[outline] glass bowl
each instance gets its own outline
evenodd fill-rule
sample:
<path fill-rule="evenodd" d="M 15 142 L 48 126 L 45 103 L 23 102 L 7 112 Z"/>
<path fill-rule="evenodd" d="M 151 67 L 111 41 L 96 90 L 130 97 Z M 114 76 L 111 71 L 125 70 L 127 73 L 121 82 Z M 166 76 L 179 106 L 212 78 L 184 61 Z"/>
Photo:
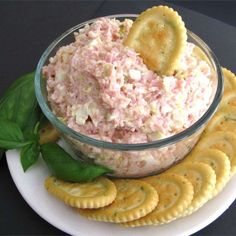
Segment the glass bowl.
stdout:
<path fill-rule="evenodd" d="M 93 162 L 110 168 L 114 170 L 113 177 L 137 178 L 159 173 L 168 168 L 182 159 L 190 152 L 198 140 L 207 123 L 215 112 L 219 104 L 221 98 L 223 87 L 223 79 L 220 65 L 214 54 L 206 44 L 196 35 L 188 30 L 188 41 L 193 43 L 199 47 L 204 53 L 208 61 L 211 65 L 212 75 L 212 79 L 214 86 L 211 104 L 207 110 L 200 119 L 196 121 L 193 125 L 179 133 L 169 137 L 152 142 L 136 144 L 124 144 L 107 142 L 95 139 L 73 130 L 58 119 L 52 111 L 47 99 L 46 79 L 42 77 L 42 68 L 49 63 L 49 58 L 55 55 L 58 49 L 62 46 L 67 45 L 75 40 L 73 33 L 96 20 L 96 18 L 82 23 L 68 30 L 55 40 L 46 50 L 41 57 L 37 66 L 35 78 L 35 86 L 36 96 L 43 113 L 60 133 L 62 138 L 69 146 L 78 158 L 87 162 Z M 122 21 L 126 18 L 135 19 L 138 15 L 130 14 L 124 14 L 120 15 L 111 15 L 106 17 L 111 18 L 115 18 Z"/>

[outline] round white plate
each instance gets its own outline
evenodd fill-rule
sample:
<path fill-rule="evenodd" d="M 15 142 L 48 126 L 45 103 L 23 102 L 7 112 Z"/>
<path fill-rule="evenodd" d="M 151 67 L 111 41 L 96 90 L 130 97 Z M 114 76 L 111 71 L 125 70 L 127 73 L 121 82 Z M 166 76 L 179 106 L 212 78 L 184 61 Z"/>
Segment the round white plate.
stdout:
<path fill-rule="evenodd" d="M 44 180 L 50 173 L 40 157 L 39 162 L 25 173 L 23 172 L 19 158 L 19 154 L 16 150 L 6 152 L 8 166 L 12 177 L 18 189 L 23 197 L 34 211 L 49 223 L 68 234 L 82 236 L 110 236 L 111 234 L 114 236 L 150 236 L 157 235 L 180 236 L 193 234 L 206 226 L 212 222 L 224 212 L 232 203 L 236 197 L 236 176 L 234 176 L 224 189 L 218 196 L 211 200 L 196 212 L 191 215 L 181 219 L 176 220 L 168 224 L 157 226 L 152 226 L 133 228 L 125 228 L 115 224 L 98 222 L 88 220 L 82 217 L 73 209 L 65 205 L 59 200 L 50 195 L 44 188 Z"/>

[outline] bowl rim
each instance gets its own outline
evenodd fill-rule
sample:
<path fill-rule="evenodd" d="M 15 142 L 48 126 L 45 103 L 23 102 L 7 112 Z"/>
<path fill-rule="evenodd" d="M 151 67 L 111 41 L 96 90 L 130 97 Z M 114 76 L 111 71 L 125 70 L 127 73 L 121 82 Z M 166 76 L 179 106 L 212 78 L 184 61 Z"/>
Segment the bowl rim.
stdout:
<path fill-rule="evenodd" d="M 115 14 L 113 15 L 103 16 L 92 19 L 81 23 L 69 29 L 62 34 L 53 41 L 47 48 L 42 55 L 37 65 L 35 76 L 35 91 L 37 100 L 42 111 L 49 121 L 60 131 L 64 134 L 68 135 L 73 138 L 87 144 L 101 148 L 116 150 L 133 151 L 137 150 L 141 150 L 153 148 L 160 148 L 168 146 L 176 143 L 184 139 L 189 137 L 201 129 L 209 120 L 215 112 L 220 102 L 222 96 L 223 90 L 223 80 L 224 80 L 220 65 L 216 56 L 205 42 L 198 36 L 191 31 L 187 30 L 187 34 L 193 38 L 210 56 L 210 61 L 214 65 L 217 77 L 217 86 L 215 94 L 211 104 L 202 116 L 194 123 L 186 129 L 174 135 L 158 140 L 150 142 L 144 143 L 126 144 L 128 143 L 115 143 L 99 140 L 88 136 L 78 132 L 70 128 L 56 117 L 49 107 L 42 93 L 41 86 L 41 76 L 42 68 L 47 60 L 49 55 L 55 47 L 57 45 L 65 38 L 72 33 L 88 24 L 89 24 L 100 18 L 104 17 L 109 18 L 136 18 L 139 14 Z"/>

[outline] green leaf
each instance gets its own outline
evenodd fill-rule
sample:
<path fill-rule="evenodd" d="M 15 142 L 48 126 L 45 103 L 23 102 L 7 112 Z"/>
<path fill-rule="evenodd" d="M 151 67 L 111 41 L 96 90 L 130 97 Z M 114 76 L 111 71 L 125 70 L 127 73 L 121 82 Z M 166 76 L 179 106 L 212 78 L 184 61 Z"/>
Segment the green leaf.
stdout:
<path fill-rule="evenodd" d="M 20 155 L 22 168 L 23 168 L 24 172 L 31 166 L 37 162 L 39 156 L 40 150 L 39 145 L 37 143 L 33 143 L 33 144 L 28 145 L 22 148 Z"/>
<path fill-rule="evenodd" d="M 0 148 L 7 149 L 12 149 L 24 147 L 30 143 L 30 141 L 26 142 L 25 142 L 23 134 L 18 124 L 15 123 L 7 120 L 1 119 L 0 120 L 0 131 L 1 129 L 0 136 Z"/>
<path fill-rule="evenodd" d="M 39 119 L 41 111 L 39 108 L 38 104 L 31 113 L 27 120 L 28 120 L 27 125 L 26 123 L 23 129 L 23 132 L 24 134 L 29 133 L 31 133 L 33 130 L 35 126 L 39 121 Z"/>
<path fill-rule="evenodd" d="M 23 148 L 21 151 L 21 161 L 23 169 L 26 170 L 30 166 L 35 163 L 38 157 L 39 153 L 39 148 L 38 144 L 39 138 L 38 127 L 40 126 L 36 123 L 39 121 L 40 114 L 40 110 L 36 99 L 34 85 L 34 73 L 30 73 L 25 75 L 14 81 L 14 82 L 7 90 L 4 95 L 0 100 L 0 118 L 1 116 L 0 125 L 0 148 L 7 149 L 15 149 Z"/>
<path fill-rule="evenodd" d="M 37 143 L 39 142 L 40 135 L 39 134 L 39 125 L 40 125 L 38 121 L 33 128 L 33 126 L 25 131 L 24 133 L 24 137 L 26 141 L 27 140 Z"/>
<path fill-rule="evenodd" d="M 74 159 L 58 145 L 55 143 L 48 143 L 41 145 L 41 152 L 43 159 L 46 163 L 51 172 L 57 177 L 64 180 L 69 181 L 75 182 L 86 181 L 91 181 L 95 178 L 106 173 L 110 173 L 113 172 L 109 169 L 105 167 L 93 164 L 87 163 L 77 160 Z"/>
<path fill-rule="evenodd" d="M 36 121 L 38 118 L 38 106 L 35 94 L 34 85 L 34 77 L 35 73 L 34 72 L 25 75 L 16 80 L 7 90 L 3 96 L 0 101 L 0 117 L 4 119 L 10 120 L 18 124 L 20 128 L 24 131 L 28 128 L 34 126 Z"/>

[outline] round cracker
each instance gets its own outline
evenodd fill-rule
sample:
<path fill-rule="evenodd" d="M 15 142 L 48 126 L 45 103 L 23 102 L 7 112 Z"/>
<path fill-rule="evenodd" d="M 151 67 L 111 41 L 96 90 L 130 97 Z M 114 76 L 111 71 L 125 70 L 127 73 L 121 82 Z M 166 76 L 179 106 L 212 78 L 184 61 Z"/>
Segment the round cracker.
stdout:
<path fill-rule="evenodd" d="M 236 89 L 234 90 L 225 92 L 220 103 L 220 109 L 224 109 L 226 107 L 232 107 L 230 108 L 235 110 L 236 106 Z"/>
<path fill-rule="evenodd" d="M 205 131 L 206 133 L 216 131 L 232 131 L 232 132 L 236 131 L 236 109 L 233 107 L 227 106 L 229 107 L 225 107 L 217 112 L 209 122 L 206 127 Z"/>
<path fill-rule="evenodd" d="M 155 6 L 141 13 L 134 22 L 131 28 L 125 41 L 124 40 L 124 45 L 132 48 L 139 53 L 142 58 L 149 69 L 153 70 L 160 74 L 169 75 L 173 74 L 178 67 L 180 59 L 185 49 L 187 41 L 187 31 L 181 17 L 178 13 L 171 8 L 164 6 Z"/>
<path fill-rule="evenodd" d="M 63 201 L 68 205 L 79 208 L 97 208 L 106 206 L 113 202 L 116 196 L 116 188 L 112 181 L 104 177 L 100 177 L 91 182 L 85 183 L 75 183 L 67 182 L 60 180 L 55 177 L 51 176 L 45 180 L 45 186 L 46 190 Z"/>
<path fill-rule="evenodd" d="M 227 155 L 221 151 L 216 149 L 207 149 L 200 151 L 196 151 L 194 152 L 185 159 L 186 161 L 201 162 L 207 164 L 212 167 L 215 172 L 216 176 L 216 181 L 215 188 L 213 192 L 213 196 L 215 196 L 221 191 L 228 181 L 230 177 L 230 163 L 229 159 Z"/>
<path fill-rule="evenodd" d="M 208 165 L 203 163 L 199 163 L 183 162 L 179 164 L 168 170 L 167 173 L 174 173 L 180 175 L 184 177 L 193 185 L 194 191 L 193 199 L 187 210 L 182 214 L 185 215 L 183 216 L 188 215 L 197 210 L 210 199 L 212 198 L 214 189 L 215 189 L 216 180 L 216 176 L 214 170 Z"/>
<path fill-rule="evenodd" d="M 174 220 L 182 215 L 182 214 L 187 208 L 191 202 L 193 197 L 193 187 L 189 181 L 184 177 L 173 174 L 163 174 L 159 175 L 153 176 L 143 179 L 143 180 L 152 185 L 156 190 L 159 196 L 159 202 L 157 206 L 154 211 L 147 215 L 137 220 L 128 222 L 122 225 L 129 227 L 132 227 L 148 225 L 155 225 L 160 224 L 167 223 Z"/>
<path fill-rule="evenodd" d="M 78 209 L 79 213 L 89 219 L 100 221 L 120 223 L 134 220 L 144 216 L 154 210 L 157 205 L 158 201 L 158 195 L 155 189 L 149 184 L 143 181 L 138 180 L 126 179 L 121 179 L 113 181 L 117 189 L 117 196 L 114 202 L 108 206 L 98 209 L 91 210 L 87 209 Z"/>
<path fill-rule="evenodd" d="M 221 68 L 223 73 L 224 79 L 224 92 L 231 91 L 235 91 L 236 89 L 236 77 L 234 73 L 233 73 L 229 70 L 223 67 Z"/>
<path fill-rule="evenodd" d="M 203 150 L 210 148 L 218 149 L 219 150 L 223 152 L 228 156 L 230 161 L 231 169 L 230 171 L 232 176 L 236 171 L 236 136 L 233 132 L 227 131 L 217 131 L 209 133 L 208 133 L 202 137 L 195 147 L 194 152 L 196 151 Z"/>
<path fill-rule="evenodd" d="M 40 136 L 39 143 L 42 144 L 48 143 L 50 142 L 54 142 L 58 140 L 59 138 L 59 133 L 53 126 L 50 122 L 46 122 L 42 128 L 40 130 Z"/>

